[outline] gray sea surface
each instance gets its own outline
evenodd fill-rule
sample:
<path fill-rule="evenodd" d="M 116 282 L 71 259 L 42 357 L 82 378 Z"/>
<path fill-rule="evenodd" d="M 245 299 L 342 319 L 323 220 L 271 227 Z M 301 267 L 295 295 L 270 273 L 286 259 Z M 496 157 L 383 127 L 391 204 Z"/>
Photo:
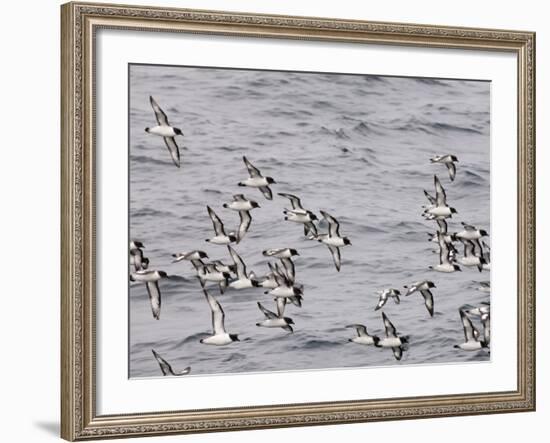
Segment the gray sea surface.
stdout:
<path fill-rule="evenodd" d="M 153 319 L 145 284 L 129 283 L 129 377 L 148 377 L 162 375 L 150 349 L 155 348 L 176 370 L 191 365 L 193 374 L 236 373 L 477 361 L 489 361 L 488 351 L 465 352 L 452 347 L 464 339 L 458 308 L 465 303 L 476 304 L 489 300 L 489 294 L 478 291 L 479 281 L 489 280 L 489 272 L 463 267 L 463 272 L 442 275 L 427 268 L 438 263 L 437 244 L 429 242 L 427 232 L 435 232 L 436 222 L 423 220 L 424 188 L 434 195 L 433 175 L 437 174 L 447 192 L 448 203 L 459 211 L 449 222 L 449 231 L 459 231 L 461 220 L 490 230 L 490 82 L 336 74 L 131 65 L 129 73 L 130 238 L 144 242 L 151 269 L 163 270 L 172 277 L 161 281 L 162 303 L 160 320 Z M 264 317 L 255 304 L 258 300 L 274 311 L 274 301 L 260 288 L 227 291 L 221 296 L 216 285 L 207 288 L 223 305 L 227 332 L 238 333 L 242 341 L 221 347 L 204 345 L 198 341 L 211 332 L 211 314 L 190 262 L 172 263 L 171 253 L 202 248 L 213 258 L 231 262 L 227 248 L 204 242 L 215 234 L 205 206 L 210 205 L 223 220 L 228 231 L 238 228 L 239 214 L 221 206 L 239 192 L 261 204 L 252 213 L 253 221 L 247 236 L 235 248 L 256 275 L 266 275 L 268 259 L 260 254 L 265 248 L 294 247 L 301 255 L 295 259 L 297 278 L 304 286 L 304 307 L 288 306 L 285 314 L 295 321 L 295 333 L 255 326 Z M 394 360 L 391 350 L 349 343 L 355 331 L 344 326 L 354 323 L 364 323 L 372 334 L 384 335 L 381 311 L 374 311 L 378 299 L 374 292 L 389 287 L 399 288 L 421 279 L 434 280 L 435 315 L 431 319 L 418 292 L 395 304 L 390 300 L 383 309 L 401 334 L 410 335 L 410 344 L 401 361 Z M 283 211 L 290 203 L 275 193 L 286 192 L 300 196 L 305 207 L 319 214 L 321 208 L 339 219 L 341 234 L 349 237 L 353 245 L 342 248 L 342 269 L 337 273 L 327 246 L 305 239 L 301 225 L 284 221 Z M 181 169 L 174 166 L 161 137 L 145 133 L 144 128 L 156 124 L 148 96 L 152 95 L 167 114 L 171 124 L 182 129 L 184 136 L 177 139 L 181 150 Z M 258 190 L 236 186 L 248 175 L 241 156 L 245 156 L 267 176 L 275 178 L 273 202 L 266 200 Z M 430 164 L 430 156 L 451 153 L 458 157 L 456 181 L 450 182 L 445 165 Z"/>

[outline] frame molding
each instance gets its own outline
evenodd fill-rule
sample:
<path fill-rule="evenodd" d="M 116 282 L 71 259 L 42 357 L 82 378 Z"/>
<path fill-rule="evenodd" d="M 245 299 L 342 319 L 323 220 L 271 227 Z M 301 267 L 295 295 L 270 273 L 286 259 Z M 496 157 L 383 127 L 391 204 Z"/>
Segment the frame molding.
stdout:
<path fill-rule="evenodd" d="M 528 411 L 535 410 L 535 148 L 535 34 L 531 32 L 356 21 L 335 19 L 261 15 L 257 14 L 83 3 L 69 3 L 61 6 L 61 267 L 61 436 L 69 441 L 103 438 L 222 431 L 451 416 Z M 110 28 L 156 32 L 181 32 L 241 36 L 420 46 L 514 52 L 518 60 L 518 382 L 517 391 L 457 395 L 253 407 L 98 416 L 95 407 L 95 241 L 94 35 L 97 28 Z"/>

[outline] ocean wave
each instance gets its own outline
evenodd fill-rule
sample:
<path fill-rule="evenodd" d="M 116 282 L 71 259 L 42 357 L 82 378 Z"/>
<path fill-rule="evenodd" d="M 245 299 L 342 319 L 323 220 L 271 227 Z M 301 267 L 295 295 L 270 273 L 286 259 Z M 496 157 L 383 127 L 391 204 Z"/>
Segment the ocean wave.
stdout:
<path fill-rule="evenodd" d="M 478 134 L 483 134 L 483 132 L 479 130 L 472 127 L 467 127 L 450 124 L 446 123 L 437 122 L 435 123 L 428 124 L 428 126 L 436 131 L 447 131 L 460 132 Z"/>
<path fill-rule="evenodd" d="M 222 362 L 227 363 L 225 362 L 229 362 L 242 361 L 247 359 L 247 355 L 242 353 L 234 352 L 233 352 L 223 359 Z"/>
<path fill-rule="evenodd" d="M 225 193 L 220 190 L 221 189 L 206 188 L 202 190 L 204 191 L 202 192 L 209 194 L 219 195 L 223 195 Z"/>
<path fill-rule="evenodd" d="M 171 217 L 176 215 L 169 211 L 165 211 L 152 208 L 141 208 L 139 209 L 133 209 L 130 214 L 131 217 Z"/>
<path fill-rule="evenodd" d="M 130 157 L 130 161 L 139 164 L 151 164 L 164 166 L 168 164 L 170 164 L 170 162 L 166 161 L 158 160 L 152 157 L 131 154 Z"/>
<path fill-rule="evenodd" d="M 365 224 L 354 224 L 355 228 L 354 230 L 361 233 L 368 233 L 372 234 L 385 233 L 389 232 L 387 230 L 373 225 Z"/>
<path fill-rule="evenodd" d="M 172 349 L 178 348 L 182 346 L 186 345 L 190 343 L 200 342 L 200 339 L 204 338 L 210 335 L 212 333 L 210 332 L 199 332 L 194 334 L 193 334 L 184 338 L 184 339 L 177 341 L 172 347 Z"/>
<path fill-rule="evenodd" d="M 373 83 L 387 83 L 387 82 L 386 78 L 378 75 L 368 74 L 369 75 L 365 75 L 362 77 L 365 81 Z"/>
<path fill-rule="evenodd" d="M 195 277 L 191 278 L 189 277 L 185 277 L 181 275 L 175 274 L 170 274 L 169 276 L 169 280 L 175 282 L 190 282 L 197 279 Z"/>
<path fill-rule="evenodd" d="M 363 121 L 360 122 L 352 129 L 356 132 L 362 135 L 366 136 L 374 134 L 379 135 L 382 133 L 374 129 L 374 124 L 370 124 Z"/>
<path fill-rule="evenodd" d="M 420 77 L 416 78 L 411 78 L 418 83 L 419 83 L 430 86 L 435 86 L 448 87 L 450 86 L 448 82 L 447 81 L 443 81 L 433 78 L 425 78 Z"/>
<path fill-rule="evenodd" d="M 430 135 L 435 135 L 435 132 L 429 129 L 424 126 L 417 123 L 406 123 L 390 128 L 393 130 L 407 132 L 421 132 Z"/>
<path fill-rule="evenodd" d="M 410 221 L 400 221 L 392 224 L 391 226 L 392 230 L 409 230 L 412 232 L 422 232 L 426 230 L 426 226 L 422 223 L 419 221 L 408 220 Z"/>
<path fill-rule="evenodd" d="M 290 350 L 299 350 L 303 351 L 308 350 L 317 350 L 337 347 L 342 345 L 342 344 L 346 343 L 344 340 L 340 341 L 321 339 L 309 339 L 305 341 L 302 341 L 297 345 L 288 346 Z"/>

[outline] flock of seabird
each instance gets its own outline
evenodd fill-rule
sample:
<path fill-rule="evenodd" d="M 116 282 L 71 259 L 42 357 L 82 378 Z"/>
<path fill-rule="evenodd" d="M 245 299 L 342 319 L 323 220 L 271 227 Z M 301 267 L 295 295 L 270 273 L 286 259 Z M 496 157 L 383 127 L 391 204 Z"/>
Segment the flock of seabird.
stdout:
<path fill-rule="evenodd" d="M 428 220 L 434 220 L 437 224 L 436 234 L 428 233 L 429 240 L 438 244 L 439 251 L 439 264 L 428 266 L 430 270 L 442 273 L 451 273 L 463 270 L 460 266 L 477 268 L 479 272 L 490 269 L 490 247 L 481 239 L 489 235 L 486 231 L 462 222 L 460 231 L 452 233 L 448 231 L 447 219 L 458 213 L 456 209 L 448 205 L 446 193 L 438 177 L 434 174 L 435 197 L 425 190 L 423 191 L 430 204 L 424 206 L 423 217 Z M 464 305 L 458 308 L 464 333 L 465 341 L 453 347 L 466 351 L 476 351 L 490 346 L 490 303 L 486 301 L 479 306 Z M 398 336 L 395 328 L 385 313 L 382 313 L 386 336 L 385 340 L 367 333 L 366 326 L 359 324 L 348 325 L 357 330 L 357 337 L 350 339 L 351 342 L 379 347 L 391 347 L 396 360 L 400 360 L 408 342 L 408 336 Z M 436 286 L 433 281 L 425 280 L 403 286 L 406 290 L 405 297 L 420 291 L 430 317 L 434 317 L 434 297 L 432 291 Z M 390 298 L 398 305 L 401 301 L 401 290 L 394 288 L 387 288 L 376 292 L 378 302 L 374 309 L 382 309 Z M 455 180 L 457 156 L 449 155 L 436 155 L 430 159 L 431 163 L 446 165 L 451 183 Z M 482 281 L 477 289 L 490 294 L 490 281 Z M 479 319 L 483 328 L 483 335 L 474 325 L 472 318 Z M 464 254 L 459 257 L 455 242 L 462 242 Z"/>
<path fill-rule="evenodd" d="M 213 237 L 204 240 L 212 245 L 225 246 L 232 263 L 227 264 L 220 260 L 210 260 L 206 251 L 195 250 L 171 254 L 174 262 L 191 262 L 211 313 L 212 334 L 199 340 L 201 344 L 221 346 L 240 341 L 237 334 L 227 332 L 225 325 L 225 313 L 219 301 L 206 290 L 207 284 L 217 284 L 221 295 L 229 288 L 236 290 L 248 288 L 262 288 L 265 295 L 271 295 L 276 309 L 272 311 L 259 301 L 255 302 L 264 318 L 255 324 L 259 327 L 276 328 L 292 333 L 295 326 L 293 319 L 285 315 L 287 304 L 302 307 L 304 286 L 297 281 L 293 258 L 300 255 L 296 249 L 288 247 L 263 250 L 262 255 L 274 260 L 268 263 L 269 273 L 261 277 L 249 271 L 235 248 L 244 239 L 252 224 L 251 211 L 261 207 L 258 202 L 249 199 L 243 194 L 235 194 L 230 202 L 224 203 L 223 208 L 238 212 L 240 221 L 236 230 L 227 232 L 223 222 L 212 207 L 206 206 L 213 228 Z M 461 231 L 449 233 L 447 221 L 458 211 L 448 205 L 446 193 L 438 177 L 434 175 L 435 197 L 424 191 L 430 205 L 424 205 L 423 218 L 436 221 L 438 229 L 434 234 L 429 233 L 429 240 L 439 245 L 439 264 L 428 267 L 435 271 L 445 273 L 461 271 L 460 265 L 467 267 L 476 267 L 479 271 L 490 270 L 490 247 L 481 239 L 489 234 L 484 230 L 462 222 Z M 328 232 L 319 232 L 319 218 L 310 209 L 305 209 L 299 197 L 288 193 L 276 194 L 289 201 L 291 208 L 284 210 L 284 220 L 302 225 L 305 238 L 328 246 L 337 272 L 342 268 L 341 248 L 351 244 L 350 238 L 341 235 L 339 221 L 326 211 L 320 210 L 321 217 L 328 225 Z M 130 243 L 130 281 L 145 283 L 155 320 L 160 320 L 161 302 L 160 280 L 170 277 L 163 271 L 149 269 L 150 261 L 144 254 L 145 244 L 134 239 Z M 459 310 L 466 341 L 454 347 L 467 351 L 478 350 L 490 346 L 490 306 L 488 301 L 479 306 L 463 305 Z M 346 326 L 356 330 L 357 336 L 349 339 L 350 342 L 382 348 L 391 348 L 395 359 L 400 360 L 409 343 L 409 337 L 398 333 L 386 313 L 382 311 L 385 337 L 368 334 L 366 325 L 354 324 Z M 183 134 L 181 130 L 170 125 L 167 116 L 151 95 L 150 100 L 158 125 L 144 130 L 148 133 L 163 137 L 174 164 L 180 168 L 180 153 L 175 137 Z M 278 184 L 272 177 L 265 176 L 244 155 L 243 160 L 249 176 L 237 184 L 241 187 L 258 189 L 267 201 L 274 200 L 271 186 Z M 430 317 L 434 317 L 434 299 L 432 291 L 436 286 L 433 281 L 423 280 L 405 286 L 405 297 L 419 291 Z M 374 309 L 382 310 L 390 298 L 398 305 L 401 301 L 401 290 L 394 288 L 386 288 L 376 292 L 378 302 Z M 430 159 L 431 163 L 446 165 L 451 182 L 455 181 L 457 156 L 441 154 Z M 175 372 L 167 361 L 152 349 L 163 375 L 179 376 L 189 374 L 191 367 Z M 490 293 L 490 282 L 484 280 L 478 290 Z M 455 242 L 463 243 L 464 253 L 459 258 Z M 482 323 L 483 334 L 475 327 L 472 318 Z"/>

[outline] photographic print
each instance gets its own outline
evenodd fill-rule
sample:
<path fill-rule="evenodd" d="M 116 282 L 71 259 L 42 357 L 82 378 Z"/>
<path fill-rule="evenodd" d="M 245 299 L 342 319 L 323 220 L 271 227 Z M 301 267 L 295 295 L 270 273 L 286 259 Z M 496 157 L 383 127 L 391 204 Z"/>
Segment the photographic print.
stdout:
<path fill-rule="evenodd" d="M 301 72 L 129 64 L 129 378 L 204 375 L 402 365 L 482 362 L 490 360 L 490 102 L 491 82 L 472 79 L 440 79 L 340 73 Z"/>

